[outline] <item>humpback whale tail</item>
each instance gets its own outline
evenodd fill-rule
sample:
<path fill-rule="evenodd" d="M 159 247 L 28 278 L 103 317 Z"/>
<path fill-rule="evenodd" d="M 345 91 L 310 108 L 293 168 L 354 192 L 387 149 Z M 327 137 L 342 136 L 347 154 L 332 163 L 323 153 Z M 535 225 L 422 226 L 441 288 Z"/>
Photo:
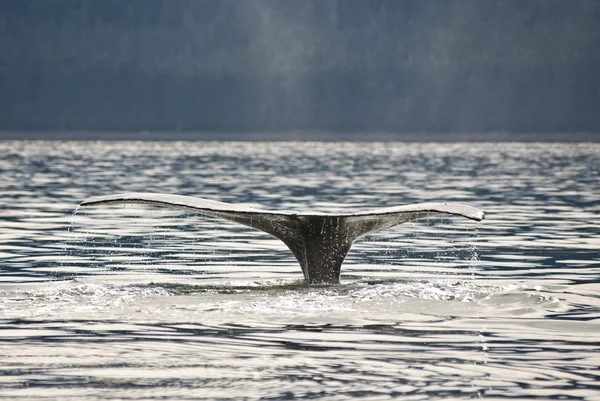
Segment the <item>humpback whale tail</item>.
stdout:
<path fill-rule="evenodd" d="M 423 218 L 448 215 L 465 217 L 475 221 L 484 220 L 484 212 L 468 205 L 441 203 L 425 203 L 384 208 L 363 212 L 334 214 L 264 210 L 187 196 L 152 193 L 129 193 L 123 194 L 93 197 L 82 202 L 80 206 L 121 203 L 149 204 L 184 209 L 231 221 L 261 230 L 276 237 L 286 244 L 300 264 L 305 278 L 309 283 L 339 283 L 341 266 L 351 246 L 357 239 L 369 233 L 380 231 L 407 222 Z"/>

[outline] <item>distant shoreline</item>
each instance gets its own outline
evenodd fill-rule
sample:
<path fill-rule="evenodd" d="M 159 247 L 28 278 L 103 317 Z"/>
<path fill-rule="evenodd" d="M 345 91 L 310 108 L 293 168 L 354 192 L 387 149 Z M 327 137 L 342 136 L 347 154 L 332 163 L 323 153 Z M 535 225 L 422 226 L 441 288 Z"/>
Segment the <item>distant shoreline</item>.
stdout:
<path fill-rule="evenodd" d="M 306 141 L 329 142 L 343 141 L 366 142 L 512 142 L 600 142 L 600 133 L 520 133 L 498 132 L 476 133 L 408 133 L 374 132 L 342 132 L 308 131 L 266 132 L 166 132 L 158 131 L 154 132 L 146 131 L 123 132 L 81 131 L 0 131 L 0 140 L 39 140 L 110 141 Z"/>

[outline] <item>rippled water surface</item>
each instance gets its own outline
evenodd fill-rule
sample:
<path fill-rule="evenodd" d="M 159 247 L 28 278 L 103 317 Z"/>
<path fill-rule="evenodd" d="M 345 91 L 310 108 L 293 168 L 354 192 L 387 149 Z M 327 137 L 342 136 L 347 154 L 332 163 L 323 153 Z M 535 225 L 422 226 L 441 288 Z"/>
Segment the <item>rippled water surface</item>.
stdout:
<path fill-rule="evenodd" d="M 0 400 L 189 399 L 350 399 L 531 398 L 600 400 L 600 145 L 591 144 L 216 143 L 202 142 L 0 142 Z M 174 193 L 267 208 L 341 212 L 428 201 L 469 203 L 486 211 L 486 220 L 479 224 L 460 218 L 431 219 L 403 225 L 362 239 L 354 245 L 343 266 L 341 285 L 305 286 L 298 264 L 284 245 L 265 233 L 188 212 L 145 206 L 110 206 L 74 210 L 79 202 L 90 196 L 131 191 Z"/>

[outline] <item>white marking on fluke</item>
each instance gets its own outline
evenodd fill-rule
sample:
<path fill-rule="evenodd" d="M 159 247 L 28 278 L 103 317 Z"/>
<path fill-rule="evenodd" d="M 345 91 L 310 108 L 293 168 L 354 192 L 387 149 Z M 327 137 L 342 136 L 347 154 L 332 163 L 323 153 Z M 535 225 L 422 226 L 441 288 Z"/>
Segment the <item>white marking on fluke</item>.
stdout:
<path fill-rule="evenodd" d="M 358 239 L 366 234 L 390 228 L 399 224 L 424 218 L 448 215 L 465 217 L 479 222 L 484 219 L 484 214 L 481 210 L 467 205 L 442 203 L 424 203 L 383 208 L 364 212 L 332 214 L 288 211 L 271 211 L 187 196 L 152 193 L 128 193 L 122 194 L 93 197 L 82 202 L 79 206 L 122 203 L 149 204 L 184 209 L 228 220 L 261 230 L 276 237 L 285 243 L 299 262 L 306 280 L 310 283 L 339 283 L 341 266 L 352 244 Z"/>

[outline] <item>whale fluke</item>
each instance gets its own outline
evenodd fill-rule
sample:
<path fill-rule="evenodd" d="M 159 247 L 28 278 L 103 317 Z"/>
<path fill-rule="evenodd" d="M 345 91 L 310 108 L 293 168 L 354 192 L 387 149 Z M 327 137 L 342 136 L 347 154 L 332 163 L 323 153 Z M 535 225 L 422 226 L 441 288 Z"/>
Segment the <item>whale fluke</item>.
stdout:
<path fill-rule="evenodd" d="M 306 280 L 310 283 L 339 283 L 341 266 L 352 244 L 359 238 L 369 233 L 380 231 L 407 222 L 429 217 L 442 216 L 461 216 L 476 221 L 484 220 L 484 214 L 481 210 L 467 205 L 443 203 L 424 203 L 391 207 L 355 213 L 340 213 L 334 214 L 286 211 L 271 211 L 187 196 L 153 193 L 128 193 L 122 194 L 93 197 L 82 202 L 80 206 L 121 203 L 149 204 L 184 209 L 231 221 L 261 230 L 276 237 L 285 243 L 299 262 Z"/>

